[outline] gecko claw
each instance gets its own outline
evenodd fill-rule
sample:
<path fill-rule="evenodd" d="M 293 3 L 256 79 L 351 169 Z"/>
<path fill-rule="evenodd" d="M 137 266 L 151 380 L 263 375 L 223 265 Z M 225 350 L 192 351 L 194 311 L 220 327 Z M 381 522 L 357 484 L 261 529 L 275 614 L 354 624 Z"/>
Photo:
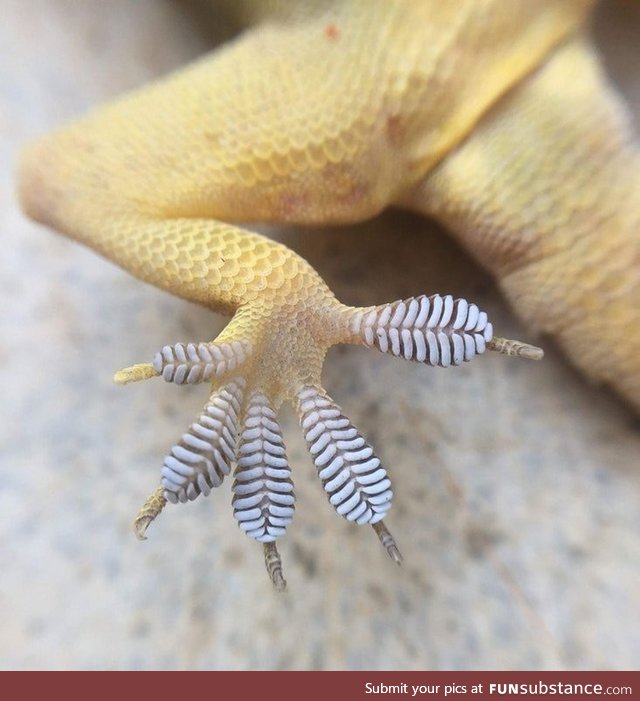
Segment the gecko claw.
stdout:
<path fill-rule="evenodd" d="M 163 487 L 158 487 L 147 499 L 139 511 L 133 523 L 134 533 L 139 540 L 147 540 L 146 531 L 153 520 L 160 514 L 167 502 L 167 500 L 164 495 L 164 491 Z"/>
<path fill-rule="evenodd" d="M 505 355 L 521 357 L 525 359 L 534 360 L 541 360 L 544 356 L 544 352 L 541 348 L 519 341 L 497 337 L 493 337 L 487 344 L 488 349 Z"/>
<path fill-rule="evenodd" d="M 281 558 L 277 549 L 275 542 L 268 542 L 263 544 L 265 565 L 271 581 L 276 591 L 281 592 L 286 591 L 286 581 L 283 576 L 283 574 Z"/>
<path fill-rule="evenodd" d="M 373 528 L 381 543 L 388 555 L 398 566 L 402 565 L 403 557 L 392 535 L 385 525 L 383 521 L 379 521 L 373 524 Z"/>
<path fill-rule="evenodd" d="M 143 364 L 137 364 L 120 370 L 115 373 L 113 379 L 116 384 L 125 385 L 134 382 L 145 380 L 157 376 L 157 373 L 151 364 L 147 363 Z"/>

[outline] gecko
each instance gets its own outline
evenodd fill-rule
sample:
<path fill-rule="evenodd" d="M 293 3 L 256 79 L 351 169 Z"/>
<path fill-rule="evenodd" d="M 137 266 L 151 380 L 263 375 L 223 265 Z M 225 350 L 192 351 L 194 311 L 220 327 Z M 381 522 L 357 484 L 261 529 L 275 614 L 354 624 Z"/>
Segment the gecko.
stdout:
<path fill-rule="evenodd" d="M 295 488 L 277 413 L 284 401 L 294 405 L 313 463 L 331 506 L 351 523 L 371 525 L 389 556 L 400 564 L 400 550 L 384 522 L 394 497 L 388 473 L 370 444 L 320 384 L 327 349 L 338 343 L 359 344 L 428 366 L 455 367 L 489 350 L 531 359 L 543 357 L 540 347 L 496 336 L 486 313 L 471 301 L 433 293 L 364 308 L 349 307 L 338 300 L 318 273 L 289 247 L 249 230 L 250 222 L 316 226 L 362 222 L 393 205 L 438 220 L 492 274 L 514 309 L 533 331 L 551 336 L 589 378 L 612 387 L 635 408 L 640 407 L 640 251 L 639 240 L 640 149 L 624 104 L 607 81 L 588 33 L 592 0 L 461 0 L 455 3 L 436 0 L 267 0 L 231 3 L 248 28 L 204 58 L 34 141 L 23 150 L 18 169 L 18 194 L 28 217 L 88 246 L 147 283 L 232 318 L 218 337 L 166 345 L 147 361 L 115 373 L 120 384 L 157 377 L 176 384 L 211 384 L 206 406 L 164 458 L 159 485 L 143 505 L 133 524 L 139 539 L 168 503 L 183 503 L 207 495 L 232 474 L 232 510 L 241 530 L 261 544 L 269 577 L 278 591 L 286 586 L 276 540 L 285 534 L 295 512 Z"/>

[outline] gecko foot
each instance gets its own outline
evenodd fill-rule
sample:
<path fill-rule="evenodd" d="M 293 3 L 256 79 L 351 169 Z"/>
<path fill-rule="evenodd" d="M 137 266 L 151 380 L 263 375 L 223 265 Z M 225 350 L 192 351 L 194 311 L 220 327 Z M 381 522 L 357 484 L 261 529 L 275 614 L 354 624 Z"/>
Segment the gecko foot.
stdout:
<path fill-rule="evenodd" d="M 241 531 L 263 545 L 266 569 L 276 590 L 285 590 L 282 562 L 274 541 L 284 535 L 294 516 L 295 498 L 292 476 L 277 412 L 284 399 L 294 403 L 311 459 L 332 508 L 347 521 L 371 525 L 387 554 L 398 566 L 403 561 L 400 551 L 383 520 L 391 507 L 393 495 L 389 474 L 370 444 L 318 382 L 327 348 L 338 342 L 362 344 L 405 359 L 441 367 L 455 366 L 489 350 L 531 359 L 542 358 L 542 350 L 521 342 L 494 337 L 487 315 L 474 304 L 448 296 L 421 296 L 370 308 L 351 308 L 330 300 L 316 306 L 307 303 L 303 315 L 287 307 L 279 318 L 273 308 L 263 313 L 269 323 L 247 324 L 245 317 L 236 316 L 217 340 L 203 343 L 178 343 L 158 351 L 151 363 L 136 365 L 116 373 L 115 380 L 123 384 L 156 376 L 176 384 L 211 383 L 211 394 L 200 414 L 165 457 L 161 473 L 161 484 L 145 503 L 133 523 L 137 537 L 144 539 L 147 528 L 167 503 L 187 502 L 212 492 L 233 470 L 232 509 Z"/>

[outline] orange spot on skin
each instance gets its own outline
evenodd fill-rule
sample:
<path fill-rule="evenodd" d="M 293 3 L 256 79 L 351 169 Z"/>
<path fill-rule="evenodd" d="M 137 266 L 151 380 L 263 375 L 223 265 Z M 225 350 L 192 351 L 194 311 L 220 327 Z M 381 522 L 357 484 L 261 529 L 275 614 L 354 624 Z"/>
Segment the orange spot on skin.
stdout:
<path fill-rule="evenodd" d="M 279 197 L 277 208 L 277 213 L 282 220 L 287 221 L 295 221 L 299 219 L 307 208 L 309 203 L 309 195 L 305 193 L 286 193 Z"/>
<path fill-rule="evenodd" d="M 211 144 L 214 144 L 215 146 L 219 146 L 222 136 L 222 132 L 218 131 L 204 131 L 203 134 L 204 139 Z"/>
<path fill-rule="evenodd" d="M 354 174 L 349 166 L 342 164 L 327 164 L 322 172 L 324 178 L 331 183 L 330 187 L 336 197 L 342 199 L 346 197 L 349 198 L 353 192 L 361 189 L 362 184 L 359 178 Z"/>
<path fill-rule="evenodd" d="M 339 196 L 339 200 L 341 203 L 349 208 L 353 208 L 362 203 L 365 199 L 368 193 L 368 186 L 364 184 L 354 184 L 350 190 L 350 191 Z"/>
<path fill-rule="evenodd" d="M 325 26 L 324 31 L 325 36 L 331 41 L 335 41 L 340 37 L 340 32 L 337 26 L 333 23 L 330 23 Z"/>
<path fill-rule="evenodd" d="M 404 129 L 399 115 L 389 115 L 386 120 L 385 127 L 385 131 L 389 144 L 393 146 L 399 146 L 402 142 L 404 138 Z"/>

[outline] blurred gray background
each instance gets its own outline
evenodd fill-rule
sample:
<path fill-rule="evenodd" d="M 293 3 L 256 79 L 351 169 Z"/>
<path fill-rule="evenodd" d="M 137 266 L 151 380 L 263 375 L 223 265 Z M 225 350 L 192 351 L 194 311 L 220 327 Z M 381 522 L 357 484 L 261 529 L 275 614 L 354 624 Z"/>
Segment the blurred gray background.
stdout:
<path fill-rule="evenodd" d="M 213 338 L 226 320 L 140 283 L 91 252 L 25 220 L 16 209 L 11 172 L 22 142 L 203 52 L 230 31 L 216 16 L 209 26 L 197 3 L 150 0 L 2 0 L 0 30 L 0 228 L 2 232 L 0 323 L 2 394 L 0 433 L 0 668 L 11 669 L 451 669 L 638 668 L 640 657 L 640 423 L 613 396 L 587 385 L 548 342 L 545 362 L 537 364 L 491 355 L 454 371 L 432 370 L 359 348 L 334 348 L 325 369 L 325 386 L 376 447 L 391 472 L 396 496 L 388 523 L 406 558 L 402 569 L 389 562 L 370 529 L 353 527 L 335 516 L 316 477 L 291 411 L 282 416 L 298 497 L 297 517 L 280 547 L 290 588 L 285 596 L 271 591 L 259 547 L 238 531 L 230 507 L 230 483 L 195 504 L 167 508 L 140 544 L 129 527 L 139 506 L 156 485 L 163 455 L 205 403 L 207 387 L 181 388 L 154 381 L 122 388 L 110 382 L 115 369 L 147 360 L 166 342 Z M 275 233 L 314 264 L 345 303 L 373 304 L 423 292 L 450 292 L 476 301 L 489 311 L 499 335 L 534 340 L 506 307 L 490 280 L 436 226 L 403 213 L 388 213 L 373 222 L 337 230 Z M 640 116 L 640 11 L 636 2 L 608 0 L 595 19 L 595 31 L 610 71 Z"/>

